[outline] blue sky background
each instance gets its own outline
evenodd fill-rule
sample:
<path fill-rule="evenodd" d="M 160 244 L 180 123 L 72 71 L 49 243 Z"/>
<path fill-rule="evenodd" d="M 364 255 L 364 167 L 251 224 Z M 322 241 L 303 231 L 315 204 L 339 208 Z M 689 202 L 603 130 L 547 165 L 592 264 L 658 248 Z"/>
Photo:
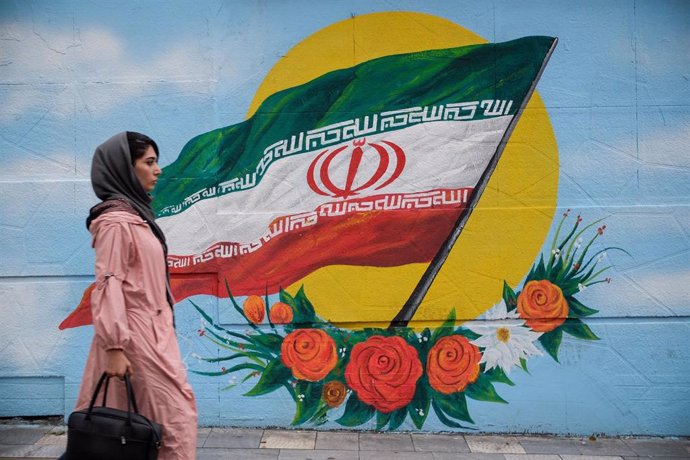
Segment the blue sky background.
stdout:
<path fill-rule="evenodd" d="M 583 1 L 424 1 L 176 1 L 120 2 L 0 0 L 0 297 L 13 299 L 3 307 L 7 319 L 0 329 L 0 375 L 66 375 L 68 404 L 76 391 L 90 334 L 85 328 L 58 333 L 55 326 L 75 305 L 92 274 L 93 256 L 83 218 L 95 200 L 87 178 L 93 148 L 112 134 L 126 129 L 147 132 L 160 143 L 163 165 L 172 162 L 187 141 L 198 134 L 242 121 L 255 92 L 267 72 L 290 48 L 317 30 L 348 17 L 378 11 L 403 10 L 425 12 L 448 19 L 492 41 L 504 41 L 527 35 L 559 36 L 559 45 L 537 87 L 550 114 L 559 148 L 561 166 L 558 205 L 591 220 L 606 218 L 605 244 L 625 248 L 633 257 L 611 252 L 613 283 L 582 292 L 582 301 L 602 311 L 592 328 L 609 342 L 603 345 L 571 341 L 564 348 L 570 361 L 558 365 L 546 357 L 536 358 L 532 375 L 521 374 L 503 396 L 512 403 L 499 408 L 481 403 L 472 409 L 488 427 L 511 429 L 510 417 L 522 416 L 538 430 L 552 403 L 559 413 L 569 404 L 605 405 L 595 419 L 587 410 L 568 421 L 562 430 L 610 426 L 617 421 L 626 429 L 673 430 L 675 408 L 690 401 L 690 383 L 679 376 L 688 371 L 690 298 L 690 153 L 690 1 L 645 0 Z M 592 379 L 607 383 L 605 364 L 625 375 L 591 394 L 563 395 L 562 382 Z M 178 313 L 188 320 L 181 330 L 183 352 L 189 357 L 195 348 L 196 316 L 187 308 Z M 643 422 L 628 399 L 630 388 L 656 388 L 638 397 L 651 416 Z M 654 351 L 657 335 L 678 361 L 667 363 Z M 222 409 L 201 400 L 206 420 L 223 419 Z M 194 377 L 196 393 L 215 392 L 218 384 Z M 641 368 L 666 376 L 665 384 L 655 385 Z M 271 397 L 239 400 L 269 408 Z M 537 410 L 533 401 L 543 396 L 548 404 Z M 229 405 L 240 393 L 222 392 Z M 608 318 L 652 318 L 649 323 Z M 211 309 L 218 308 L 214 299 L 200 299 Z M 675 381 L 673 396 L 660 390 Z M 289 423 L 292 408 L 278 418 Z M 625 354 L 626 347 L 633 347 L 636 360 Z M 678 317 L 669 323 L 653 318 Z"/>

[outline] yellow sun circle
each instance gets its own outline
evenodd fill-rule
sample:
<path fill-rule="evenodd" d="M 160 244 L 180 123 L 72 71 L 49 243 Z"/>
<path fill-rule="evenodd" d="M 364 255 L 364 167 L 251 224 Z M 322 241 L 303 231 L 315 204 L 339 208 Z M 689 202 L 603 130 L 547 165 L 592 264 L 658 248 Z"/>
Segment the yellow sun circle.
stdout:
<path fill-rule="evenodd" d="M 513 287 L 524 277 L 538 253 L 550 226 L 555 209 L 558 181 L 558 149 L 548 115 L 539 95 L 535 92 L 524 111 L 477 206 L 414 317 L 414 327 L 436 324 L 447 317 L 453 307 L 459 320 L 473 319 L 500 300 L 504 280 Z M 329 71 L 350 67 L 372 59 L 388 55 L 485 43 L 485 39 L 448 20 L 427 14 L 412 12 L 384 12 L 357 16 L 332 24 L 307 37 L 287 52 L 269 72 L 258 89 L 248 112 L 248 118 L 267 97 L 278 91 L 305 83 Z M 287 289 L 293 294 L 302 284 L 320 316 L 344 327 L 386 326 L 406 301 L 428 264 L 411 264 L 399 267 L 370 267 L 332 266 L 321 268 Z"/>

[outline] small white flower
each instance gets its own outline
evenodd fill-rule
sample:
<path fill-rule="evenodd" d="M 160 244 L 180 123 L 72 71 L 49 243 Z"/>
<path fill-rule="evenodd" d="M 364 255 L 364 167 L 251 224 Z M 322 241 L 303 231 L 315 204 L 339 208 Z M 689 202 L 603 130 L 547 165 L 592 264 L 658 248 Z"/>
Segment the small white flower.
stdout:
<path fill-rule="evenodd" d="M 601 262 L 603 259 L 607 257 L 607 253 L 606 252 L 602 252 L 602 253 L 598 255 L 597 260 L 597 262 Z"/>
<path fill-rule="evenodd" d="M 579 292 L 585 291 L 586 287 L 583 283 L 578 283 L 578 288 Z"/>
<path fill-rule="evenodd" d="M 583 242 L 582 237 L 580 237 L 576 240 L 575 244 L 575 248 L 580 248 Z"/>
<path fill-rule="evenodd" d="M 303 394 L 299 394 L 297 397 L 299 401 L 303 401 L 305 399 L 305 395 Z"/>
<path fill-rule="evenodd" d="M 480 363 L 486 363 L 486 370 L 499 367 L 509 374 L 513 366 L 520 366 L 520 359 L 542 354 L 533 343 L 540 337 L 541 333 L 535 332 L 526 327 L 524 321 L 519 318 L 515 310 L 508 313 L 506 303 L 502 300 L 485 314 L 486 321 L 475 321 L 465 324 L 471 331 L 482 336 L 470 342 L 484 349 Z"/>
<path fill-rule="evenodd" d="M 555 249 L 551 249 L 553 250 L 551 251 L 553 255 L 557 257 L 557 256 L 560 255 L 560 251 L 561 252 L 559 248 L 553 248 Z"/>
<path fill-rule="evenodd" d="M 417 408 L 416 411 L 420 416 L 424 416 L 424 414 L 425 414 L 423 409 L 419 408 Z"/>

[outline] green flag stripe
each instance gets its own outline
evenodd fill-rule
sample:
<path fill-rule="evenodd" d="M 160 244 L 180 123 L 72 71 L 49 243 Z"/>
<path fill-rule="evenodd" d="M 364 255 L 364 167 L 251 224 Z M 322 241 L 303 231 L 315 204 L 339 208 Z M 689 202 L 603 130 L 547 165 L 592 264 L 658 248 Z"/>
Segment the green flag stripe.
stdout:
<path fill-rule="evenodd" d="M 551 37 L 526 37 L 505 43 L 477 45 L 389 56 L 371 60 L 354 67 L 330 72 L 306 84 L 279 92 L 266 99 L 253 117 L 241 123 L 209 132 L 196 137 L 187 143 L 176 161 L 164 169 L 153 205 L 160 216 L 171 215 L 182 211 L 198 200 L 253 187 L 259 181 L 271 162 L 293 148 L 295 153 L 305 153 L 329 145 L 327 132 L 315 133 L 311 131 L 339 124 L 340 133 L 349 133 L 353 138 L 364 133 L 401 129 L 412 124 L 409 110 L 414 110 L 414 120 L 418 123 L 433 121 L 440 111 L 456 110 L 458 120 L 472 112 L 471 120 L 504 115 L 513 115 L 520 106 L 552 42 Z M 394 111 L 399 111 L 399 120 L 407 115 L 408 124 L 383 123 L 383 117 L 391 117 Z M 296 149 L 301 137 L 302 147 Z M 276 146 L 273 152 L 266 147 Z"/>

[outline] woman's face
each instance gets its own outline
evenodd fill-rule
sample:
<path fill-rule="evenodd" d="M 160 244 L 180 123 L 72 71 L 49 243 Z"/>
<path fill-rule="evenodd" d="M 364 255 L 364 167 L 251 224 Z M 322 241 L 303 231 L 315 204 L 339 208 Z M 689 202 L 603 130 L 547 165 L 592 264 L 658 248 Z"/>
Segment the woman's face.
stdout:
<path fill-rule="evenodd" d="M 160 166 L 158 166 L 156 154 L 152 146 L 149 146 L 144 155 L 140 159 L 135 160 L 134 167 L 136 175 L 145 191 L 150 192 L 154 189 L 157 182 L 157 179 L 161 172 Z"/>

